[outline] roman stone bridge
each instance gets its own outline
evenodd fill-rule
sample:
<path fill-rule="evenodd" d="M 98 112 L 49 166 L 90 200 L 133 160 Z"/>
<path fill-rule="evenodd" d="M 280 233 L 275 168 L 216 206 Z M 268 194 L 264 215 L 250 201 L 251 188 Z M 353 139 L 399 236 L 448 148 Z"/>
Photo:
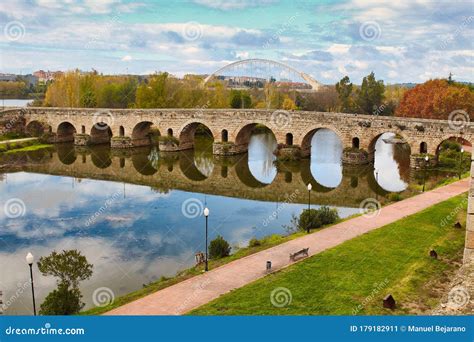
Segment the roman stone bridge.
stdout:
<path fill-rule="evenodd" d="M 159 140 L 159 148 L 163 151 L 174 151 L 192 149 L 194 145 L 194 136 L 197 129 L 203 130 L 214 138 L 213 153 L 219 155 L 231 155 L 246 152 L 252 132 L 257 125 L 264 125 L 274 133 L 278 146 L 278 154 L 307 157 L 311 154 L 311 140 L 316 131 L 323 128 L 330 129 L 338 135 L 344 147 L 343 161 L 349 163 L 363 163 L 372 161 L 376 142 L 383 133 L 390 132 L 397 134 L 397 141 L 408 145 L 415 160 L 412 166 L 416 166 L 420 159 L 419 154 L 429 154 L 436 160 L 441 143 L 445 140 L 455 138 L 471 145 L 474 137 L 474 127 L 468 119 L 464 123 L 433 120 L 336 113 L 276 110 L 204 109 L 117 109 L 43 108 L 14 109 L 3 112 L 2 119 L 3 123 L 20 118 L 26 130 L 33 134 L 48 133 L 52 142 L 74 141 L 75 145 L 82 145 L 110 143 L 113 148 L 125 148 L 149 145 L 154 139 Z"/>

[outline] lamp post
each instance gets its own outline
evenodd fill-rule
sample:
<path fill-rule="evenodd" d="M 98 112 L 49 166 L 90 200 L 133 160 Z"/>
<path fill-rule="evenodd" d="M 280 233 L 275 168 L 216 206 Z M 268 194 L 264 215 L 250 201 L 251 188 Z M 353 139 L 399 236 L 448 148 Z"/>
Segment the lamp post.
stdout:
<path fill-rule="evenodd" d="M 205 270 L 207 273 L 208 269 L 208 222 L 209 210 L 207 207 L 204 209 L 205 223 L 206 228 L 205 226 L 206 233 L 205 244 L 206 244 L 205 249 Z"/>
<path fill-rule="evenodd" d="M 309 182 L 307 186 L 308 192 L 308 211 L 309 219 L 310 217 L 309 223 L 307 227 L 307 233 L 311 232 L 310 231 L 311 219 L 311 213 L 310 208 L 311 204 L 311 200 L 310 196 L 312 188 L 312 184 L 310 183 Z"/>
<path fill-rule="evenodd" d="M 377 186 L 378 184 L 378 171 L 379 170 L 375 169 L 375 175 Z M 376 200 L 378 200 L 378 192 L 376 192 Z"/>
<path fill-rule="evenodd" d="M 464 148 L 462 147 L 460 151 L 460 159 L 459 168 L 459 172 L 458 177 L 459 175 L 459 180 L 461 179 L 462 173 L 462 166 L 463 158 Z"/>
<path fill-rule="evenodd" d="M 427 167 L 429 160 L 429 158 L 427 154 L 424 159 L 425 159 L 424 171 L 423 180 L 423 187 L 422 192 L 426 191 L 425 190 L 426 173 Z"/>
<path fill-rule="evenodd" d="M 34 287 L 33 276 L 32 267 L 34 260 L 34 256 L 30 253 L 28 253 L 26 257 L 26 260 L 29 266 L 30 270 L 30 279 L 32 292 L 33 308 L 34 314 L 36 317 L 36 311 L 35 298 Z"/>

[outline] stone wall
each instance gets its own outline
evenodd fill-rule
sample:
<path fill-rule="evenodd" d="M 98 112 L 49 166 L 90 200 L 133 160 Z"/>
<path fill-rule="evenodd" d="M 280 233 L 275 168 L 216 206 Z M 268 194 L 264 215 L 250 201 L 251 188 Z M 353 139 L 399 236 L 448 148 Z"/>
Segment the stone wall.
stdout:
<path fill-rule="evenodd" d="M 474 178 L 474 159 L 471 162 L 471 179 L 469 195 L 468 202 L 468 207 L 466 223 L 466 236 L 464 258 L 464 262 L 469 262 L 474 263 Z"/>
<path fill-rule="evenodd" d="M 291 134 L 294 146 L 301 148 L 303 156 L 307 156 L 310 150 L 311 137 L 318 129 L 325 128 L 332 130 L 340 137 L 344 148 L 352 147 L 352 139 L 359 138 L 359 148 L 373 154 L 376 141 L 380 135 L 386 132 L 392 132 L 401 136 L 410 147 L 412 154 L 420 153 L 420 143 L 427 143 L 427 154 L 436 155 L 441 142 L 452 137 L 460 138 L 473 142 L 473 125 L 469 123 L 458 129 L 444 120 L 434 120 L 373 116 L 355 114 L 291 111 L 220 109 L 98 109 L 34 108 L 25 108 L 24 110 L 25 126 L 35 121 L 47 123 L 50 127 L 52 133 L 57 133 L 60 123 L 70 122 L 78 132 L 90 135 L 99 118 L 110 127 L 113 137 L 123 136 L 132 137 L 137 130 L 137 126 L 142 127 L 141 131 L 146 132 L 150 128 L 159 130 L 162 135 L 171 133 L 175 137 L 183 140 L 182 149 L 193 147 L 189 134 L 198 123 L 208 127 L 217 143 L 221 142 L 222 132 L 227 131 L 229 145 L 236 143 L 234 149 L 236 153 L 246 152 L 245 132 L 257 124 L 265 125 L 274 133 L 278 144 L 287 144 L 287 134 Z M 18 112 L 11 111 L 3 116 L 18 116 Z M 218 146 L 215 151 L 221 150 Z"/>

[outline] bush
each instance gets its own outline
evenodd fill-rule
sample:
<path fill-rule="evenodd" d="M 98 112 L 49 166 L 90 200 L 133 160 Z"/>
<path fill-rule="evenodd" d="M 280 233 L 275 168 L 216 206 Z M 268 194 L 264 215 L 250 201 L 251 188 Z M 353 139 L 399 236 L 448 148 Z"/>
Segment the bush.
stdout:
<path fill-rule="evenodd" d="M 339 216 L 336 209 L 332 209 L 326 206 L 323 206 L 318 209 L 312 209 L 310 210 L 306 209 L 300 214 L 299 218 L 293 215 L 290 226 L 285 226 L 286 230 L 290 233 L 294 233 L 299 230 L 300 231 L 305 231 L 309 228 L 310 229 L 316 229 L 321 227 L 325 225 L 331 224 L 339 220 Z"/>
<path fill-rule="evenodd" d="M 322 227 L 322 223 L 317 209 L 312 209 L 310 210 L 306 209 L 301 213 L 299 219 L 298 223 L 298 227 L 299 229 L 304 231 L 310 229 L 314 229 Z"/>
<path fill-rule="evenodd" d="M 337 211 L 336 209 L 332 209 L 327 206 L 322 206 L 322 207 L 317 210 L 316 210 L 320 219 L 322 225 L 325 225 L 333 223 L 340 219 Z"/>
<path fill-rule="evenodd" d="M 261 246 L 261 241 L 256 238 L 252 238 L 249 242 L 248 246 L 250 247 L 254 247 Z"/>
<path fill-rule="evenodd" d="M 229 244 L 226 240 L 224 240 L 222 236 L 218 235 L 215 239 L 210 242 L 209 249 L 209 255 L 211 259 L 217 259 L 225 257 L 229 255 L 230 255 L 231 248 Z"/>
<path fill-rule="evenodd" d="M 390 201 L 400 201 L 402 198 L 400 194 L 398 193 L 390 193 L 388 197 Z"/>

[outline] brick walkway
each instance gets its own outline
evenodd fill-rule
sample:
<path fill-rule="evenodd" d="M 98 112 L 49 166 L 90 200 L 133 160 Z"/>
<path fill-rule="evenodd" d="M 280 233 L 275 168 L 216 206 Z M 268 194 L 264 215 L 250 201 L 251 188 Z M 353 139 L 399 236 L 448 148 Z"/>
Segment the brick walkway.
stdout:
<path fill-rule="evenodd" d="M 203 274 L 184 281 L 112 310 L 106 315 L 181 315 L 206 303 L 234 289 L 241 287 L 266 275 L 265 267 L 267 259 L 272 261 L 273 270 L 277 270 L 292 264 L 289 259 L 289 254 L 300 250 L 309 247 L 309 254 L 314 255 L 358 236 L 386 225 L 410 215 L 469 190 L 469 180 L 465 179 L 451 184 L 395 203 L 382 208 L 378 216 L 370 218 L 365 216 L 361 216 L 348 220 L 306 236 L 301 237 L 271 248 L 237 260 Z"/>

